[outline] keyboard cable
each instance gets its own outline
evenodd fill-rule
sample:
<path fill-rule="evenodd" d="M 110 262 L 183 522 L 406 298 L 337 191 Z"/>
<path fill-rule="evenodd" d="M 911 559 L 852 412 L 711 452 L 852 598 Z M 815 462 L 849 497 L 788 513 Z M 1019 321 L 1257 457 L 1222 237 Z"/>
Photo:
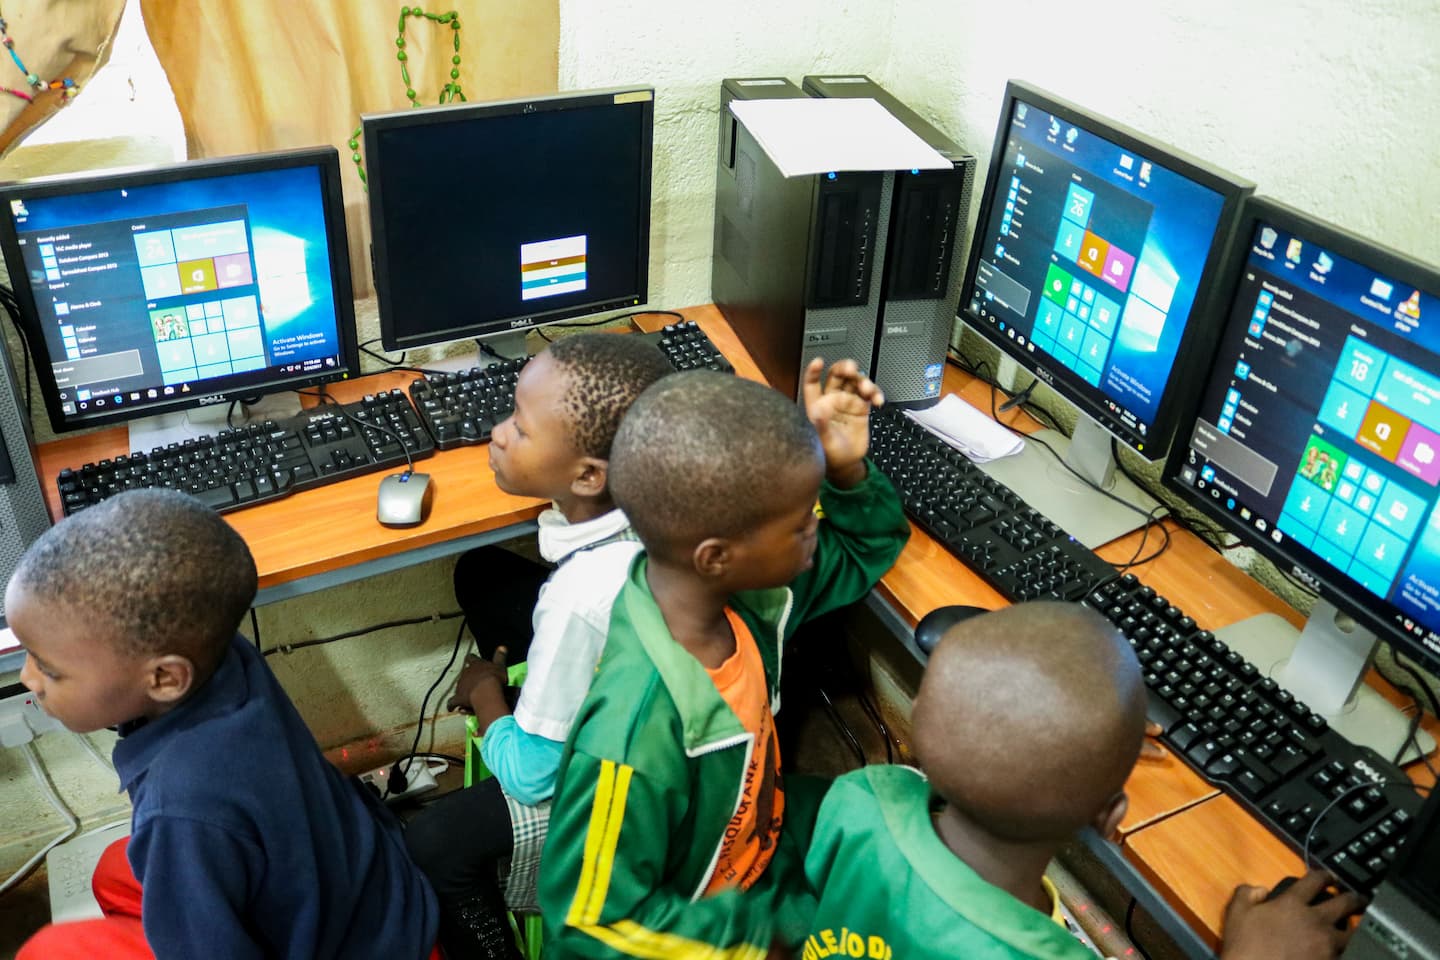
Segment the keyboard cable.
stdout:
<path fill-rule="evenodd" d="M 50 841 L 0 885 L 0 895 L 10 891 L 34 871 L 53 849 L 76 835 L 80 828 L 80 821 L 60 797 L 46 776 L 33 742 L 27 742 L 20 745 L 32 774 L 46 798 L 67 823 L 65 831 Z"/>

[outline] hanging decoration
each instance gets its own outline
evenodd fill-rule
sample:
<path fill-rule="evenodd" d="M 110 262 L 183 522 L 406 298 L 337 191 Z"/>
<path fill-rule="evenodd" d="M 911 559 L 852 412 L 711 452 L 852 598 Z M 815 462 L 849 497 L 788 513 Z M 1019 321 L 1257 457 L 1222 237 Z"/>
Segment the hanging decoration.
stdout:
<path fill-rule="evenodd" d="M 409 54 L 407 50 L 406 33 L 407 20 L 411 18 L 425 18 L 441 28 L 447 25 L 451 28 L 453 50 L 449 80 L 441 89 L 438 101 L 439 105 L 466 100 L 459 81 L 461 58 L 461 26 L 458 11 L 451 10 L 443 14 L 430 13 L 417 6 L 401 6 L 396 43 L 401 78 L 405 86 L 405 93 L 412 107 L 420 106 L 408 69 Z M 360 181 L 368 193 L 368 183 L 361 156 L 359 139 L 363 128 L 357 127 L 348 142 Z M 0 30 L 4 22 L 0 21 Z"/>
<path fill-rule="evenodd" d="M 0 86 L 0 91 L 28 102 L 33 102 L 35 94 L 47 90 L 62 92 L 62 106 L 78 95 L 79 89 L 72 78 L 67 77 L 60 80 L 43 81 L 34 73 L 28 70 L 15 48 L 15 41 L 8 33 L 8 24 L 0 10 L 0 39 L 15 65 L 23 76 L 30 90 Z"/>

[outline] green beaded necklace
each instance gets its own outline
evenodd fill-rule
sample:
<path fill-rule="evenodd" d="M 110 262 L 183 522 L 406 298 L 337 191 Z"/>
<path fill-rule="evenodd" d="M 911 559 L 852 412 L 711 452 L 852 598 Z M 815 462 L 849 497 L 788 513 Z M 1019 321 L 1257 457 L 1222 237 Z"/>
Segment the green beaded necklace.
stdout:
<path fill-rule="evenodd" d="M 426 12 L 420 7 L 401 6 L 396 44 L 401 77 L 406 87 L 406 95 L 413 107 L 420 106 L 408 70 L 408 56 L 405 36 L 407 20 L 412 17 L 427 19 L 440 26 L 449 25 L 452 31 L 454 53 L 451 59 L 450 81 L 443 86 L 439 95 L 438 103 L 442 105 L 456 101 L 466 101 L 459 79 L 461 59 L 460 52 L 460 33 L 461 27 L 458 11 L 454 10 L 441 14 Z M 362 187 L 368 192 L 368 182 L 359 150 L 359 140 L 363 127 L 357 127 L 348 142 Z"/>

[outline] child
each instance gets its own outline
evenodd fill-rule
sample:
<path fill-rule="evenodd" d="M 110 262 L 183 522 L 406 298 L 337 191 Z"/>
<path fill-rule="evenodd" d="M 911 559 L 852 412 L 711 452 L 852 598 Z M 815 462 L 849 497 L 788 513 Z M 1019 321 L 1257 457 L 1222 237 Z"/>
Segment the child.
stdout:
<path fill-rule="evenodd" d="M 819 360 L 804 372 L 805 411 L 764 385 L 709 372 L 679 373 L 654 385 L 632 405 L 616 437 L 611 462 L 611 489 L 644 544 L 615 603 L 603 658 L 567 744 L 539 881 L 548 952 L 556 956 L 710 956 L 758 959 L 775 943 L 798 943 L 812 906 L 799 869 L 818 797 L 799 782 L 782 783 L 775 729 L 782 652 L 800 622 L 862 598 L 898 555 L 910 531 L 897 495 L 885 477 L 866 463 L 869 410 L 883 398 L 850 360 L 834 365 L 823 392 Z"/>
<path fill-rule="evenodd" d="M 211 510 L 184 494 L 159 489 L 124 492 L 59 523 L 25 552 L 6 590 L 8 620 L 28 654 L 20 677 L 49 713 L 77 733 L 119 726 L 113 764 L 133 804 L 131 836 L 105 851 L 93 883 L 106 919 L 46 926 L 21 949 L 20 958 L 260 958 L 425 958 L 436 941 L 437 911 L 434 894 L 407 857 L 397 826 L 360 787 L 329 764 L 259 653 L 235 632 L 257 592 L 256 568 L 244 541 Z"/>
<path fill-rule="evenodd" d="M 540 555 L 559 566 L 554 572 L 499 548 L 484 548 L 466 555 L 457 566 L 455 589 L 482 647 L 494 660 L 469 657 L 449 706 L 474 713 L 483 735 L 482 758 L 495 776 L 438 800 L 412 821 L 405 835 L 411 854 L 434 884 L 441 903 L 441 941 L 453 956 L 516 957 L 504 907 L 533 907 L 535 879 L 562 747 L 600 657 L 612 603 L 638 546 L 624 513 L 614 507 L 607 485 L 607 459 L 620 418 L 635 397 L 673 368 L 657 348 L 634 337 L 610 334 L 582 334 L 561 339 L 530 361 L 519 374 L 513 415 L 495 427 L 489 453 L 498 486 L 512 494 L 549 498 L 555 505 L 539 517 Z M 528 675 L 513 714 L 505 698 L 507 657 L 528 662 Z"/>
<path fill-rule="evenodd" d="M 908 766 L 871 766 L 836 779 L 820 810 L 805 871 L 821 898 L 801 960 L 831 955 L 910 958 L 971 956 L 1084 960 L 1093 956 L 1058 920 L 1058 899 L 1043 873 L 1058 848 L 1085 825 L 1110 837 L 1128 807 L 1124 787 L 1142 744 L 1146 699 L 1139 668 L 1127 644 L 1107 621 L 1080 605 L 1035 602 L 976 617 L 950 629 L 930 657 L 912 715 L 915 748 L 930 780 Z M 1321 882 L 1316 874 L 1268 904 L 1261 888 L 1240 888 L 1227 914 L 1225 958 L 1323 957 L 1336 955 L 1346 936 L 1330 926 L 1359 905 L 1349 894 L 1312 909 L 1306 906 Z"/>

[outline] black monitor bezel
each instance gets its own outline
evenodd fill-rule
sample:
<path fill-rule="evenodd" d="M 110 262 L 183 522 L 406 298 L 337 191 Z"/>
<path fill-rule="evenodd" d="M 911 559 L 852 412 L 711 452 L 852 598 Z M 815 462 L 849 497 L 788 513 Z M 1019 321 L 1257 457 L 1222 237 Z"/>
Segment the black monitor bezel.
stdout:
<path fill-rule="evenodd" d="M 35 375 L 52 429 L 57 434 L 146 418 L 198 407 L 315 386 L 360 375 L 360 367 L 338 151 L 329 146 L 188 161 L 169 165 L 78 173 L 0 184 L 0 210 L 0 246 L 18 305 L 25 338 L 35 357 Z M 311 166 L 319 171 L 340 358 L 338 368 L 289 376 L 276 375 L 270 382 L 221 391 L 198 391 L 133 407 L 67 415 L 63 411 L 47 342 L 42 329 L 13 218 L 8 212 L 11 201 L 140 187 Z"/>
<path fill-rule="evenodd" d="M 492 336 L 580 317 L 643 306 L 648 300 L 653 159 L 654 89 L 641 86 L 562 93 L 537 97 L 453 105 L 362 116 L 361 123 L 366 162 L 371 240 L 371 263 L 383 348 L 391 352 L 460 340 Z M 397 306 L 390 292 L 389 238 L 383 216 L 386 175 L 377 140 L 382 132 L 435 124 L 461 124 L 496 117 L 635 103 L 643 104 L 641 164 L 641 203 L 644 215 L 638 218 L 638 289 L 622 297 L 590 301 L 554 310 L 536 312 L 401 336 L 396 327 Z"/>
<path fill-rule="evenodd" d="M 1173 444 L 1162 472 L 1162 484 L 1210 520 L 1365 626 L 1381 639 L 1428 665 L 1428 669 L 1440 671 L 1440 655 L 1403 630 L 1401 625 L 1390 620 L 1394 612 L 1382 614 L 1374 607 L 1389 603 L 1357 585 L 1301 562 L 1292 550 L 1289 538 L 1279 545 L 1180 479 L 1180 473 L 1188 462 L 1189 436 Z M 1247 266 L 1256 225 L 1262 221 L 1298 236 L 1330 252 L 1362 264 L 1405 285 L 1440 294 L 1440 269 L 1270 198 L 1256 196 L 1246 201 L 1238 222 L 1236 240 L 1222 269 L 1217 289 L 1224 299 L 1218 306 L 1226 323 L 1219 329 L 1222 339 L 1229 325 L 1235 294 Z M 1219 360 L 1218 353 L 1205 368 L 1182 422 L 1192 426 L 1199 415 L 1208 380 Z"/>
<path fill-rule="evenodd" d="M 1162 458 L 1199 382 L 1198 372 L 1205 369 L 1217 345 L 1223 318 L 1215 314 L 1215 282 L 1222 257 L 1233 240 L 1242 200 L 1254 191 L 1253 184 L 1119 123 L 1023 81 L 1011 80 L 1006 85 L 983 190 L 979 191 L 978 213 L 960 296 L 959 319 L 994 346 L 1145 459 L 1154 461 Z M 1223 201 L 1210 251 L 1197 283 L 1197 292 L 1153 426 L 1143 435 L 1129 427 L 1089 393 L 1098 391 L 1062 364 L 1041 362 L 1037 356 L 972 313 L 969 306 L 975 290 L 978 269 L 986 245 L 983 241 L 996 198 L 990 186 L 997 183 L 1015 106 L 1020 101 L 1110 141 L 1222 195 Z"/>

